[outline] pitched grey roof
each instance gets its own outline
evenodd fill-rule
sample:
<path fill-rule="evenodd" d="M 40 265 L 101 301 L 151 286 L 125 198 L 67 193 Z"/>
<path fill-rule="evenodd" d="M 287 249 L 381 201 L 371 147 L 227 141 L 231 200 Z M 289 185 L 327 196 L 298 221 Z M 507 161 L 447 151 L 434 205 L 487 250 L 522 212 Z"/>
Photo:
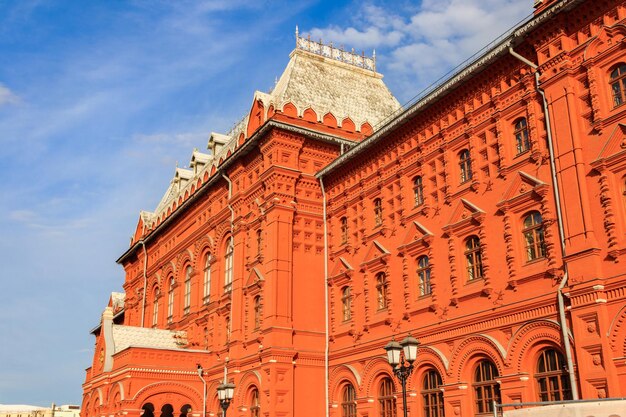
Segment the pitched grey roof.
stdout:
<path fill-rule="evenodd" d="M 400 104 L 391 93 L 383 82 L 381 74 L 300 49 L 292 51 L 290 61 L 271 94 L 257 93 L 257 97 L 264 101 L 266 108 L 269 104 L 268 100 L 279 110 L 285 103 L 290 102 L 296 106 L 301 115 L 309 106 L 315 111 L 320 119 L 329 111 L 340 121 L 349 116 L 358 128 L 366 122 L 373 126 L 400 108 Z"/>

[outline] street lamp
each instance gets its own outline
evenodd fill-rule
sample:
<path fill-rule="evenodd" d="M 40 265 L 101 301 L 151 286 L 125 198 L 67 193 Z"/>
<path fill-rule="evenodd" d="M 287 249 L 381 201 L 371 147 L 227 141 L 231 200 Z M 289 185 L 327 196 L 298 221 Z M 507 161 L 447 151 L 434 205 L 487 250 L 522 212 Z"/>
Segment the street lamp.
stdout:
<path fill-rule="evenodd" d="M 406 382 L 413 369 L 413 363 L 416 359 L 417 349 L 419 345 L 419 341 L 410 335 L 410 334 L 399 343 L 392 339 L 384 348 L 387 353 L 387 359 L 397 377 L 401 381 L 402 391 L 404 417 L 408 416 L 406 393 Z"/>
<path fill-rule="evenodd" d="M 226 412 L 234 395 L 234 391 L 235 385 L 231 383 L 225 381 L 217 387 L 218 396 L 223 412 L 223 417 L 226 417 Z"/>

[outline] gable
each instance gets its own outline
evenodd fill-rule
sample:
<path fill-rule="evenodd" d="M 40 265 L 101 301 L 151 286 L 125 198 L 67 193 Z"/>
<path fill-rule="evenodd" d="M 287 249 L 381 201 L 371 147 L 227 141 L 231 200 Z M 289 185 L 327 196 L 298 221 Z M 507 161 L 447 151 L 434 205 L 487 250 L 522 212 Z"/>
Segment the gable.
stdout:
<path fill-rule="evenodd" d="M 472 218 L 481 221 L 484 216 L 485 212 L 481 209 L 472 203 L 467 200 L 462 198 L 457 204 L 447 224 L 452 226 Z"/>
<path fill-rule="evenodd" d="M 540 180 L 522 171 L 518 171 L 516 176 L 513 179 L 511 183 L 503 195 L 501 201 L 497 204 L 498 208 L 502 206 L 518 197 L 523 196 L 536 190 L 540 187 L 547 186 L 547 184 Z"/>
<path fill-rule="evenodd" d="M 339 257 L 335 263 L 330 274 L 330 278 L 334 278 L 343 275 L 350 275 L 353 270 L 352 266 L 342 257 Z"/>
<path fill-rule="evenodd" d="M 603 147 L 598 156 L 592 165 L 598 164 L 604 162 L 610 158 L 626 152 L 626 125 L 620 122 L 609 135 Z"/>
<path fill-rule="evenodd" d="M 261 282 L 265 281 L 264 278 L 263 274 L 255 267 L 253 267 L 250 272 L 247 278 L 245 286 L 248 287 Z"/>
<path fill-rule="evenodd" d="M 385 247 L 376 240 L 373 240 L 368 249 L 361 265 L 365 267 L 373 265 L 377 263 L 385 264 L 388 257 L 389 257 L 390 253 Z"/>
<path fill-rule="evenodd" d="M 434 234 L 428 230 L 425 226 L 414 220 L 409 226 L 402 243 L 399 248 L 401 254 L 406 251 L 410 252 L 415 250 L 423 246 L 428 246 Z"/>

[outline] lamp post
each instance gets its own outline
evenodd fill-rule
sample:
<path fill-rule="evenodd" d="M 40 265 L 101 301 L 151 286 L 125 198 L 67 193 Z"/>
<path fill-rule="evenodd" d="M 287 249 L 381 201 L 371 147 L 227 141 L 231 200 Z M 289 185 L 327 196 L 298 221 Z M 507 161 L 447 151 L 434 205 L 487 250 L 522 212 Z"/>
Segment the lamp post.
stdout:
<path fill-rule="evenodd" d="M 235 385 L 231 383 L 225 381 L 217 387 L 218 396 L 223 412 L 223 417 L 226 417 L 226 412 L 228 408 L 233 397 Z"/>
<path fill-rule="evenodd" d="M 406 382 L 413 369 L 413 363 L 416 359 L 417 349 L 419 345 L 419 341 L 410 335 L 410 334 L 399 343 L 392 339 L 384 348 L 387 353 L 387 358 L 395 374 L 401 383 L 402 389 L 403 407 L 404 417 L 408 416 L 406 392 Z"/>
<path fill-rule="evenodd" d="M 201 416 L 206 417 L 206 400 L 207 396 L 206 381 L 204 377 L 203 376 L 203 369 L 201 365 L 197 363 L 197 368 L 198 374 L 201 379 L 203 383 L 203 412 Z"/>

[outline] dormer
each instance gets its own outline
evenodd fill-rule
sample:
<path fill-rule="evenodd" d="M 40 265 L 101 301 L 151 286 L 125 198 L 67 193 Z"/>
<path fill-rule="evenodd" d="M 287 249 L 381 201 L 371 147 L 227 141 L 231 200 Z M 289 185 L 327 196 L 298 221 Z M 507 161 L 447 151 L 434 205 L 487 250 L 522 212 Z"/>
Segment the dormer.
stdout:
<path fill-rule="evenodd" d="M 533 7 L 535 8 L 534 15 L 538 15 L 539 14 L 548 8 L 552 5 L 558 1 L 556 0 L 535 0 L 534 3 Z"/>
<path fill-rule="evenodd" d="M 175 176 L 174 177 L 174 181 L 178 186 L 178 191 L 182 190 L 191 178 L 192 178 L 194 174 L 193 170 L 184 168 L 176 168 Z"/>
<path fill-rule="evenodd" d="M 211 152 L 213 156 L 218 155 L 223 148 L 226 143 L 230 141 L 231 138 L 229 136 L 213 132 L 212 132 L 210 136 L 209 141 L 207 147 Z"/>
<path fill-rule="evenodd" d="M 190 162 L 190 167 L 193 171 L 194 176 L 198 174 L 203 168 L 205 166 L 213 160 L 213 156 L 212 155 L 199 152 L 197 149 L 194 149 Z"/>

